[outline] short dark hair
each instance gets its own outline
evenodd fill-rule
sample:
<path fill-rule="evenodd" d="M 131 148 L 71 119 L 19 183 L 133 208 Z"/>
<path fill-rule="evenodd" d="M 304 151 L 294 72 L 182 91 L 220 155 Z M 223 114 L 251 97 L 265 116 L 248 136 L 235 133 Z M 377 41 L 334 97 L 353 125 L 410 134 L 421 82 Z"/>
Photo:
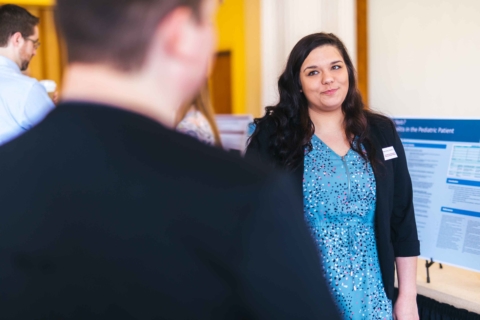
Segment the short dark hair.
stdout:
<path fill-rule="evenodd" d="M 183 6 L 191 8 L 195 17 L 199 17 L 201 0 L 57 0 L 56 11 L 55 15 L 57 26 L 66 43 L 69 62 L 96 63 L 104 63 L 123 71 L 129 71 L 138 69 L 142 66 L 152 38 L 160 21 L 177 7 Z"/>
<path fill-rule="evenodd" d="M 0 47 L 6 47 L 11 36 L 19 31 L 24 38 L 31 36 L 34 32 L 34 27 L 39 24 L 39 19 L 31 14 L 25 9 L 21 7 L 11 4 L 7 4 L 0 7 Z"/>

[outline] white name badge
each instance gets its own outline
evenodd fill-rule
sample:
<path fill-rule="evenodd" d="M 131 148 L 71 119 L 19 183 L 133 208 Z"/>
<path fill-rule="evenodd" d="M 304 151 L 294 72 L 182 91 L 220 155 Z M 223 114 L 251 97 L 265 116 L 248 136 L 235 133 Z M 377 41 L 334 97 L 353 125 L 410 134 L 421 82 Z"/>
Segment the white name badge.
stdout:
<path fill-rule="evenodd" d="M 398 157 L 392 145 L 391 147 L 383 148 L 382 150 L 384 155 L 385 161 L 393 159 Z"/>

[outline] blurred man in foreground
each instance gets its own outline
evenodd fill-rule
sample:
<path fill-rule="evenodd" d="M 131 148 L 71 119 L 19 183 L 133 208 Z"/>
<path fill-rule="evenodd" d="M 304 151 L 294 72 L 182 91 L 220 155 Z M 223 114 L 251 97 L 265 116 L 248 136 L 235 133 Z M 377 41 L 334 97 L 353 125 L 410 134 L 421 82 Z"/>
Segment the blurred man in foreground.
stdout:
<path fill-rule="evenodd" d="M 28 130 L 44 118 L 46 114 L 52 110 L 54 106 L 45 89 L 36 79 L 23 75 L 22 71 L 27 70 L 29 63 L 34 56 L 40 44 L 39 39 L 38 19 L 23 8 L 15 5 L 8 4 L 0 7 L 0 146 Z"/>
<path fill-rule="evenodd" d="M 168 129 L 173 125 L 177 106 L 195 93 L 204 78 L 214 44 L 211 22 L 218 0 L 123 0 L 57 0 L 57 21 L 68 47 L 69 65 L 63 88 L 63 103 L 33 129 L 0 149 L 0 190 L 2 209 L 0 228 L 0 310 L 3 319 L 267 319 L 336 319 L 336 313 L 320 272 L 314 246 L 304 225 L 300 195 L 289 189 L 291 181 L 288 177 L 271 173 Z"/>

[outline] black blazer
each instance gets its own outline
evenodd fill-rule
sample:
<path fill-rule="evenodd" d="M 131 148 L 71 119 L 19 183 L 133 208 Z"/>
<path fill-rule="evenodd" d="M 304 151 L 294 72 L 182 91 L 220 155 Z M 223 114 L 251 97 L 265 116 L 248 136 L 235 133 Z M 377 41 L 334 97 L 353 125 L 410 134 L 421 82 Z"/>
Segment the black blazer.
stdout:
<path fill-rule="evenodd" d="M 115 108 L 85 103 L 69 103 L 60 105 L 37 126 L 18 138 L 0 147 L 0 319 L 322 319 L 339 319 L 323 278 L 319 274 L 315 247 L 304 225 L 300 208 L 293 205 L 302 195 L 289 187 L 291 179 L 205 145 L 187 136 L 168 130 L 148 118 Z"/>
<path fill-rule="evenodd" d="M 378 164 L 373 168 L 376 181 L 376 196 L 375 227 L 379 260 L 386 293 L 389 299 L 393 299 L 394 283 L 394 261 L 396 257 L 418 256 L 420 252 L 413 205 L 412 185 L 408 170 L 403 146 L 392 121 L 385 117 L 378 115 L 369 115 L 367 119 L 370 131 L 370 138 L 375 148 Z M 274 120 L 267 119 L 263 124 L 256 138 L 251 140 L 247 148 L 246 157 L 269 163 L 276 167 L 280 166 L 269 146 L 271 136 L 275 129 Z M 303 180 L 303 160 L 300 166 L 294 171 L 296 188 L 301 192 Z M 391 160 L 385 160 L 382 149 L 390 146 L 394 147 L 398 157 Z M 373 152 L 367 148 L 367 152 Z"/>

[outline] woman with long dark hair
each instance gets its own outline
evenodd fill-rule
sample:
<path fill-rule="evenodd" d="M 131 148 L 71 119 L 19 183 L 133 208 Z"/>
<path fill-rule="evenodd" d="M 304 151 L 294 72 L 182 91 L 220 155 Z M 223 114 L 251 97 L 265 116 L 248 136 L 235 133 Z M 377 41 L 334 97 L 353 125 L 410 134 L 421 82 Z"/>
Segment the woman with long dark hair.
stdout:
<path fill-rule="evenodd" d="M 280 100 L 276 106 L 266 107 L 266 115 L 255 120 L 256 127 L 247 148 L 246 157 L 261 159 L 277 167 L 291 171 L 297 178 L 298 190 L 303 192 L 305 218 L 320 251 L 325 276 L 330 285 L 332 295 L 345 319 L 419 319 L 416 304 L 416 257 L 420 252 L 412 201 L 412 189 L 403 147 L 392 122 L 388 118 L 366 110 L 356 84 L 355 69 L 342 42 L 333 34 L 317 33 L 305 37 L 298 42 L 291 52 L 285 69 L 278 81 Z M 397 269 L 399 294 L 396 304 L 392 308 L 395 264 Z"/>

